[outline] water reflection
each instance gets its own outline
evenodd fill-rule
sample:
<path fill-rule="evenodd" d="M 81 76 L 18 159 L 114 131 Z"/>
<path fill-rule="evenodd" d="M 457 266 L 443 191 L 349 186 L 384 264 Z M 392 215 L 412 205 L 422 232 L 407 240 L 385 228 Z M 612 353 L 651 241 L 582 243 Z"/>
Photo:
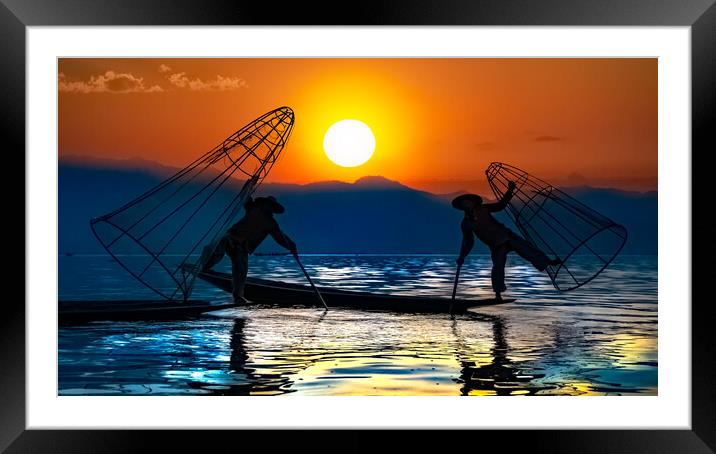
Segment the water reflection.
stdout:
<path fill-rule="evenodd" d="M 401 314 L 334 309 L 327 312 L 313 308 L 241 308 L 212 313 L 198 319 L 160 322 L 118 322 L 59 327 L 59 393 L 65 395 L 101 394 L 202 395 L 654 395 L 657 391 L 658 353 L 657 349 L 656 262 L 643 257 L 617 262 L 611 276 L 584 290 L 562 295 L 546 287 L 536 291 L 528 282 L 539 287 L 542 278 L 518 263 L 510 267 L 512 293 L 519 301 L 451 317 L 438 314 Z M 319 276 L 333 275 L 337 286 L 393 287 L 418 293 L 431 292 L 449 283 L 451 264 L 441 257 L 367 258 L 363 257 L 311 258 L 313 271 L 322 270 Z M 64 293 L 87 291 L 92 285 L 91 280 L 74 287 L 60 287 Z M 485 291 L 475 279 L 465 285 L 464 293 Z M 95 279 L 111 283 L 118 275 L 99 272 Z M 200 289 L 202 297 L 227 298 L 211 289 Z M 473 264 L 475 277 L 490 274 Z M 353 272 L 348 282 L 340 276 Z M 425 279 L 435 279 L 435 284 L 424 284 Z"/>
<path fill-rule="evenodd" d="M 533 395 L 542 390 L 551 388 L 551 386 L 538 384 L 534 380 L 544 377 L 544 374 L 528 372 L 517 366 L 508 358 L 509 347 L 504 330 L 504 321 L 502 317 L 484 314 L 471 314 L 467 316 L 473 320 L 479 320 L 490 324 L 492 328 L 492 339 L 490 351 L 491 360 L 485 365 L 471 358 L 465 353 L 470 351 L 463 337 L 458 330 L 457 319 L 453 318 L 453 332 L 461 348 L 457 352 L 461 367 L 460 381 L 465 384 L 461 389 L 461 395 Z"/>
<path fill-rule="evenodd" d="M 207 386 L 199 381 L 192 383 L 196 387 L 209 390 L 218 395 L 272 395 L 284 393 L 291 383 L 289 377 L 281 373 L 270 373 L 258 371 L 249 365 L 249 354 L 245 341 L 244 332 L 247 319 L 243 318 L 236 318 L 233 323 L 229 345 L 230 353 L 228 368 L 230 375 L 234 377 L 243 376 L 245 383 L 234 383 L 222 385 Z"/>

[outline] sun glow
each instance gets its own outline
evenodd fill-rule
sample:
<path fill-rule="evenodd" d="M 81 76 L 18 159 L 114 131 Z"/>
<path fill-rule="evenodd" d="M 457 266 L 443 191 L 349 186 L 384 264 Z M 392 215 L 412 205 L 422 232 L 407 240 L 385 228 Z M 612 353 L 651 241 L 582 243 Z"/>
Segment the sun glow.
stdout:
<path fill-rule="evenodd" d="M 367 162 L 372 156 L 374 152 L 376 144 L 375 137 L 370 128 L 364 123 L 358 120 L 342 120 L 332 125 L 326 132 L 324 137 L 323 146 L 327 157 L 334 163 L 343 167 L 357 167 Z"/>

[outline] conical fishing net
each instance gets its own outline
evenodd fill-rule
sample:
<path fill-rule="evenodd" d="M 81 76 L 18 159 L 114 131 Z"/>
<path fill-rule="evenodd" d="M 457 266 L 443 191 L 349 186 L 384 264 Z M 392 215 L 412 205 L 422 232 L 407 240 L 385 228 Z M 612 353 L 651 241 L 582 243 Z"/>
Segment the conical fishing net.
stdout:
<path fill-rule="evenodd" d="M 230 225 L 236 222 L 244 203 L 272 168 L 289 137 L 294 124 L 294 113 L 289 107 L 282 107 L 265 114 L 233 134 L 214 148 L 151 190 L 112 212 L 91 220 L 91 226 L 96 237 L 113 258 L 138 280 L 164 298 L 187 300 L 191 294 L 198 258 L 204 246 L 215 243 Z"/>
<path fill-rule="evenodd" d="M 627 239 L 627 229 L 605 216 L 588 207 L 571 196 L 548 183 L 533 176 L 515 167 L 493 161 L 486 171 L 488 181 L 496 197 L 501 198 L 507 191 L 508 182 L 513 181 L 517 184 L 514 194 L 506 210 L 523 237 L 552 258 L 560 258 L 562 265 L 549 266 L 547 270 L 555 288 L 562 291 L 578 288 L 593 279 L 607 267 L 622 249 Z"/>

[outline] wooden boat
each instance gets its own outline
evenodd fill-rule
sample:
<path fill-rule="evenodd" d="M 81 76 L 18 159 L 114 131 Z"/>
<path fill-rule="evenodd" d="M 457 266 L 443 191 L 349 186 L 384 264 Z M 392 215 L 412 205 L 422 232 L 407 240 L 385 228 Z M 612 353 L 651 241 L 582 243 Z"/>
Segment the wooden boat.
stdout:
<path fill-rule="evenodd" d="M 59 301 L 58 310 L 58 319 L 61 324 L 108 320 L 155 320 L 178 319 L 197 316 L 205 312 L 235 307 L 234 303 L 211 303 L 206 301 L 194 300 L 183 301 L 179 300 L 170 301 L 164 300 L 93 300 L 91 301 Z"/>
<path fill-rule="evenodd" d="M 357 309 L 414 313 L 446 313 L 450 311 L 450 298 L 382 294 L 332 289 L 334 288 L 318 287 L 328 307 L 336 307 Z M 291 307 L 292 306 L 322 306 L 315 293 L 311 287 L 302 285 L 255 278 L 248 278 L 244 290 L 245 297 L 254 304 Z M 227 273 L 212 271 L 198 272 L 197 277 L 225 291 L 230 292 L 232 288 L 231 275 Z M 478 299 L 474 300 L 455 300 L 453 307 L 453 313 L 461 313 L 472 307 L 486 306 L 511 302 L 515 299 L 506 299 L 499 301 L 492 299 Z"/>

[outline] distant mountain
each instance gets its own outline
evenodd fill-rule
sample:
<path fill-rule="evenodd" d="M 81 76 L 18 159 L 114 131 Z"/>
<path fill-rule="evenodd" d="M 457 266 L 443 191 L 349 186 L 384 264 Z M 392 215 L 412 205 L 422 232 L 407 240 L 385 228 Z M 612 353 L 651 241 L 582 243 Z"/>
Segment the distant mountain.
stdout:
<path fill-rule="evenodd" d="M 413 191 L 422 192 L 410 188 L 396 181 L 390 180 L 381 176 L 366 176 L 359 179 L 352 183 L 337 181 L 324 181 L 305 184 L 300 185 L 296 184 L 270 183 L 264 183 L 261 187 L 263 191 L 269 191 L 311 193 L 328 191 L 335 192 L 347 192 L 371 190 L 394 190 Z"/>
<path fill-rule="evenodd" d="M 414 190 L 396 181 L 390 180 L 381 176 L 364 176 L 355 181 L 353 185 L 359 188 L 364 189 L 387 189 L 392 190 L 396 189 L 405 190 Z"/>
<path fill-rule="evenodd" d="M 450 206 L 449 201 L 457 194 L 437 195 L 412 189 L 400 183 L 377 176 L 362 177 L 354 183 L 336 182 L 320 182 L 303 185 L 266 183 L 259 188 L 256 195 L 275 195 L 286 208 L 286 213 L 276 216 L 282 227 L 297 243 L 301 252 L 312 253 L 458 253 L 461 238 L 459 227 L 462 214 Z M 155 186 L 178 169 L 131 160 L 118 168 L 110 162 L 92 162 L 62 159 L 59 165 L 59 253 L 95 253 L 103 251 L 89 229 L 89 219 L 117 208 Z M 655 253 L 657 249 L 657 193 L 635 193 L 617 190 L 580 187 L 566 189 L 569 193 L 590 206 L 626 226 L 630 234 L 624 253 Z M 269 239 L 260 247 L 259 252 L 274 252 L 281 249 Z M 227 198 L 241 186 L 239 181 L 223 189 Z M 509 226 L 509 219 L 501 212 L 498 217 Z M 486 254 L 487 250 L 480 244 L 475 250 Z"/>
<path fill-rule="evenodd" d="M 134 157 L 125 159 L 110 159 L 87 156 L 71 155 L 65 155 L 60 160 L 60 165 L 74 167 L 79 167 L 93 169 L 108 169 L 106 170 L 120 169 L 126 171 L 133 171 L 141 173 L 149 173 L 158 177 L 167 178 L 175 174 L 181 169 L 165 165 L 138 157 Z"/>

